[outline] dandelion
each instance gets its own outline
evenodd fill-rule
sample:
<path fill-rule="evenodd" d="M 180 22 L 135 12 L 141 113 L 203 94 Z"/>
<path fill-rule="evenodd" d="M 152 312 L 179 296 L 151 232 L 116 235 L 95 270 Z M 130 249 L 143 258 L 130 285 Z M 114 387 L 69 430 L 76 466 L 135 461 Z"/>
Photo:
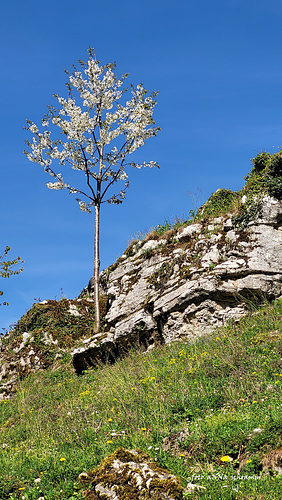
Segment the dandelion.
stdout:
<path fill-rule="evenodd" d="M 219 459 L 223 462 L 232 462 L 233 460 L 233 458 L 227 455 L 222 457 Z"/>
<path fill-rule="evenodd" d="M 60 460 L 62 462 L 66 460 L 66 458 L 62 457 L 58 460 Z"/>
<path fill-rule="evenodd" d="M 107 439 L 106 444 L 113 444 L 113 441 L 112 440 L 108 440 Z"/>
<path fill-rule="evenodd" d="M 112 418 L 109 418 L 108 421 L 111 422 L 112 422 Z"/>
<path fill-rule="evenodd" d="M 246 460 L 246 464 L 251 463 L 253 461 L 250 459 L 248 460 Z"/>
<path fill-rule="evenodd" d="M 148 428 L 144 427 L 140 429 L 143 431 L 146 431 L 147 429 Z"/>

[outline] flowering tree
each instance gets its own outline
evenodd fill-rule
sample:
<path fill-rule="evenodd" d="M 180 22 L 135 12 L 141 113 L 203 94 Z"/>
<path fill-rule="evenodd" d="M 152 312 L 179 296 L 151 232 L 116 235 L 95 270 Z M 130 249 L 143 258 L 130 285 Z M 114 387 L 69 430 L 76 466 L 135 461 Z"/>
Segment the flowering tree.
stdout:
<path fill-rule="evenodd" d="M 100 328 L 99 297 L 99 230 L 100 208 L 102 203 L 119 204 L 124 200 L 126 190 L 129 186 L 127 167 L 160 167 L 155 161 L 140 163 L 128 161 L 128 156 L 144 145 L 146 139 L 156 135 L 160 128 L 154 126 L 153 113 L 156 102 L 157 91 L 150 94 L 140 83 L 136 88 L 131 84 L 129 97 L 126 101 L 125 96 L 130 90 L 123 86 L 128 73 L 118 79 L 114 72 L 115 64 L 100 65 L 95 56 L 94 49 L 90 48 L 88 62 L 79 61 L 82 71 L 78 71 L 75 67 L 72 73 L 66 72 L 70 78 L 67 84 L 68 99 L 55 95 L 60 106 L 59 109 L 49 105 L 47 114 L 43 117 L 42 124 L 45 129 L 42 133 L 33 122 L 28 119 L 26 128 L 33 134 L 32 141 L 26 141 L 30 150 L 24 152 L 30 161 L 37 162 L 55 180 L 46 184 L 48 188 L 58 190 L 67 189 L 69 193 L 78 195 L 77 200 L 81 210 L 90 213 L 94 207 L 95 216 L 94 245 L 94 279 L 95 325 L 96 333 Z M 54 160 L 61 166 L 70 166 L 73 170 L 83 172 L 83 187 L 76 178 L 75 186 L 65 181 L 62 174 L 55 171 L 53 167 Z M 64 136 L 63 140 L 58 136 L 51 138 L 50 125 Z M 111 189 L 115 183 L 119 183 L 119 193 L 113 193 Z M 73 97 L 76 92 L 77 100 Z"/>
<path fill-rule="evenodd" d="M 21 257 L 18 257 L 12 260 L 4 260 L 11 249 L 8 245 L 6 247 L 2 255 L 0 255 L 0 277 L 7 278 L 8 278 L 12 275 L 19 274 L 24 270 L 22 268 L 16 269 L 12 268 L 21 262 L 24 262 Z M 0 305 L 9 305 L 8 302 L 4 302 Z M 4 292 L 0 290 L 0 296 L 2 296 Z"/>

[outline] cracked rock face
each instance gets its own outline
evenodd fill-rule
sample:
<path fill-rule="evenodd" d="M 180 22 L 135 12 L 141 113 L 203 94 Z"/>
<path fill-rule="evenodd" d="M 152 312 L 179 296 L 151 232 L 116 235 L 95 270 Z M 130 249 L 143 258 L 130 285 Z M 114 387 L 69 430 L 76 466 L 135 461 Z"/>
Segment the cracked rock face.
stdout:
<path fill-rule="evenodd" d="M 243 230 L 233 228 L 230 215 L 225 216 L 180 228 L 174 235 L 163 235 L 160 240 L 150 240 L 133 244 L 128 255 L 124 254 L 115 265 L 102 272 L 103 292 L 109 296 L 109 305 L 106 317 L 106 330 L 112 333 L 112 341 L 116 355 L 127 345 L 142 345 L 146 350 L 152 348 L 158 343 L 167 343 L 181 339 L 192 341 L 231 320 L 237 320 L 247 312 L 249 303 L 280 297 L 282 293 L 282 202 L 266 196 L 263 200 L 262 212 L 259 219 L 249 224 L 248 228 Z"/>

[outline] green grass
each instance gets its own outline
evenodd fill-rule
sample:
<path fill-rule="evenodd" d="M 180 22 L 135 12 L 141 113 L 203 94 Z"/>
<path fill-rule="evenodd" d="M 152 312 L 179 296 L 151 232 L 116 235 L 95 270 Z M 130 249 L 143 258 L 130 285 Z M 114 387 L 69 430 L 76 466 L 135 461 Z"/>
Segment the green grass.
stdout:
<path fill-rule="evenodd" d="M 281 476 L 269 468 L 271 451 L 282 450 L 281 386 L 282 380 L 281 353 L 281 331 L 282 301 L 278 300 L 274 305 L 265 306 L 253 314 L 194 344 L 176 343 L 156 349 L 149 353 L 134 352 L 114 365 L 89 370 L 82 376 L 75 376 L 70 360 L 29 376 L 18 384 L 17 391 L 13 397 L 0 403 L 0 499 L 54 500 L 82 498 L 82 491 L 77 483 L 79 474 L 97 467 L 102 459 L 121 446 L 129 449 L 138 448 L 148 453 L 163 467 L 180 477 L 184 488 L 189 481 L 207 488 L 187 496 L 194 499 L 281 499 Z"/>

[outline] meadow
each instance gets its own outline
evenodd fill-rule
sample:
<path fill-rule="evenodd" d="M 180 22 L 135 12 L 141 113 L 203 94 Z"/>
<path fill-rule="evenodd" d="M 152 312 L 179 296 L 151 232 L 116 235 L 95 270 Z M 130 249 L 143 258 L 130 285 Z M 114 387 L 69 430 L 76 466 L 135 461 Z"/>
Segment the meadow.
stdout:
<path fill-rule="evenodd" d="M 175 342 L 147 353 L 134 351 L 113 365 L 106 365 L 91 369 L 79 377 L 75 374 L 69 353 L 54 362 L 52 366 L 19 381 L 13 397 L 0 401 L 0 499 L 52 500 L 84 498 L 85 492 L 78 480 L 79 474 L 96 468 L 104 458 L 120 447 L 146 451 L 157 463 L 179 477 L 184 488 L 189 482 L 204 487 L 191 494 L 184 493 L 183 498 L 223 500 L 250 500 L 280 499 L 282 492 L 282 406 L 281 395 L 282 373 L 282 347 L 281 343 L 282 321 L 282 299 L 255 309 L 238 323 L 231 323 L 192 344 Z"/>

